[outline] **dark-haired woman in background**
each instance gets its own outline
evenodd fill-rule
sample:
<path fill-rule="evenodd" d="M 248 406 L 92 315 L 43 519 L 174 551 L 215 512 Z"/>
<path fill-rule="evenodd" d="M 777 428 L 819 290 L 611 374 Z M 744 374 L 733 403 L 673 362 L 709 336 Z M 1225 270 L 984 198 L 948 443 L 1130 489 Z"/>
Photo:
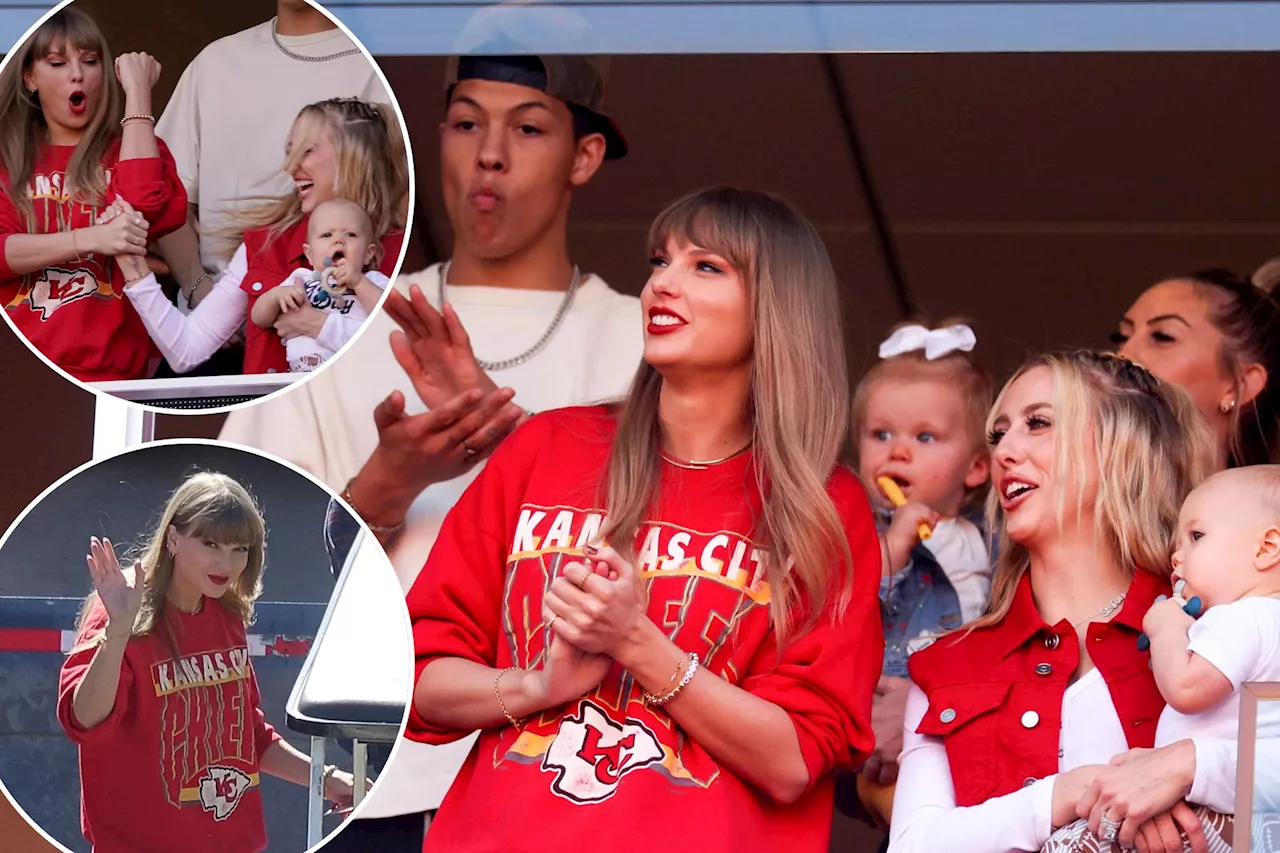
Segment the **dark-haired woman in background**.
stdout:
<path fill-rule="evenodd" d="M 1211 269 L 1164 280 L 1149 287 L 1125 313 L 1113 338 L 1121 355 L 1139 363 L 1164 380 L 1180 385 L 1191 397 L 1209 425 L 1218 445 L 1218 468 L 1275 462 L 1280 458 L 1280 304 L 1272 293 L 1224 269 Z"/>

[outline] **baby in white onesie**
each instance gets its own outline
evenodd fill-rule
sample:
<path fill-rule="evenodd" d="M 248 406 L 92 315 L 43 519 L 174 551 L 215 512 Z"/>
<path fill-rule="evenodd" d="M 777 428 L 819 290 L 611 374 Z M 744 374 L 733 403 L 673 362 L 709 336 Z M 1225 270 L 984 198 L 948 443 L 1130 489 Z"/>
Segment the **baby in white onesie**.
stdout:
<path fill-rule="evenodd" d="M 374 238 L 372 223 L 366 211 L 354 202 L 340 198 L 322 202 L 311 214 L 304 252 L 311 267 L 294 270 L 281 283 L 258 298 L 252 307 L 251 318 L 259 327 L 272 328 L 281 313 L 309 305 L 329 314 L 318 337 L 299 336 L 286 340 L 286 356 L 292 372 L 311 372 L 336 353 L 355 333 L 375 309 L 390 280 L 375 269 L 382 247 Z"/>
<path fill-rule="evenodd" d="M 1280 682 L 1280 465 L 1264 465 L 1231 469 L 1212 476 L 1190 493 L 1180 512 L 1176 548 L 1172 560 L 1176 597 L 1154 603 L 1142 624 L 1150 644 L 1152 671 L 1167 705 L 1160 718 L 1155 738 L 1156 748 L 1194 737 L 1233 740 L 1239 739 L 1240 687 L 1245 682 Z M 1059 829 L 1043 849 L 1049 853 L 1072 851 L 1110 851 L 1114 844 L 1092 838 L 1083 820 Z M 1196 806 L 1212 853 L 1231 850 L 1233 829 L 1231 817 Z M 1259 702 L 1257 739 L 1280 737 L 1280 709 L 1272 702 Z M 1204 609 L 1198 621 L 1184 612 L 1183 604 L 1198 596 Z M 1214 793 L 1214 799 L 1233 799 L 1233 790 Z M 1255 839 L 1267 834 L 1255 819 Z M 1268 799 L 1268 792 L 1257 791 L 1255 801 Z M 1270 816 L 1257 815 L 1259 820 L 1275 820 Z"/>

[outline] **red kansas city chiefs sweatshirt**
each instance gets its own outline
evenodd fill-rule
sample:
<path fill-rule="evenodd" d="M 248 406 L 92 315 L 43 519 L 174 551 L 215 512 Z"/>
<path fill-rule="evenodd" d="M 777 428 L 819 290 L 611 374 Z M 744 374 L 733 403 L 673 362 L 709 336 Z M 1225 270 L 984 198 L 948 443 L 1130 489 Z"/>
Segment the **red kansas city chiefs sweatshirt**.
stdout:
<path fill-rule="evenodd" d="M 79 746 L 82 831 L 97 853 L 256 853 L 267 846 L 259 784 L 259 766 L 262 755 L 280 737 L 264 718 L 242 621 L 215 600 L 206 598 L 200 611 L 191 615 L 171 609 L 168 614 L 179 653 L 176 659 L 159 629 L 146 636 L 132 638 L 127 645 L 114 707 L 107 719 L 88 730 L 79 725 L 72 710 L 73 693 L 85 674 L 97 648 L 78 651 L 67 657 L 60 678 L 58 719 L 71 740 Z M 100 601 L 94 603 L 77 637 L 77 647 L 104 628 L 108 617 Z"/>
<path fill-rule="evenodd" d="M 778 649 L 769 613 L 770 590 L 762 569 L 765 546 L 752 537 L 759 511 L 751 453 L 696 471 L 664 464 L 657 508 L 639 530 L 637 566 L 648 584 L 648 614 L 682 650 L 696 653 L 708 671 L 784 709 L 791 717 L 812 782 L 810 790 L 791 806 L 776 804 L 689 738 L 662 708 L 643 704 L 640 685 L 616 664 L 598 688 L 570 704 L 533 716 L 520 731 L 509 725 L 483 732 L 433 821 L 424 849 L 431 851 L 544 851 L 562 848 L 566 840 L 718 853 L 785 850 L 816 853 L 827 850 L 832 807 L 832 769 L 857 764 L 872 748 L 871 701 L 883 648 L 878 602 L 880 552 L 867 497 L 851 473 L 837 469 L 828 484 L 854 557 L 854 594 L 842 620 L 826 615 L 813 630 Z M 559 410 L 534 417 L 505 441 L 450 514 L 408 599 L 415 640 L 417 674 L 438 658 L 459 657 L 494 667 L 540 668 L 551 634 L 541 617 L 542 599 L 563 564 L 576 559 L 605 521 L 597 496 L 615 426 L 611 411 L 597 407 Z M 431 726 L 413 709 L 406 735 L 425 743 L 445 743 L 468 734 Z"/>
<path fill-rule="evenodd" d="M 5 243 L 11 235 L 29 232 L 9 198 L 0 192 L 0 301 L 19 331 L 49 360 L 83 382 L 146 378 L 149 358 L 159 355 L 134 308 L 123 293 L 124 278 L 110 256 L 83 252 L 80 261 L 72 260 L 23 275 L 16 274 L 5 261 Z M 148 239 L 154 241 L 185 224 L 187 199 L 172 157 L 162 142 L 158 141 L 160 157 L 119 161 L 119 140 L 110 145 L 101 163 L 107 175 L 106 206 L 120 196 L 130 202 L 150 224 Z M 28 191 L 32 200 L 34 221 L 31 233 L 46 234 L 92 227 L 103 208 L 72 200 L 66 189 L 66 170 L 76 147 L 44 145 L 38 153 L 30 186 L 13 192 Z M 0 169 L 0 182 L 8 185 L 8 174 Z"/>

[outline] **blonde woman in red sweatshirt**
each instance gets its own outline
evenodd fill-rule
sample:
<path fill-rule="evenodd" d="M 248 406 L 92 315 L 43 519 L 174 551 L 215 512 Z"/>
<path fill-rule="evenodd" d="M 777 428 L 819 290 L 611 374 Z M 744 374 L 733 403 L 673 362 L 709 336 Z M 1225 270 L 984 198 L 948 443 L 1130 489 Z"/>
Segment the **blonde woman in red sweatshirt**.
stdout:
<path fill-rule="evenodd" d="M 309 760 L 267 723 L 247 646 L 245 626 L 251 623 L 265 568 L 265 523 L 256 503 L 242 484 L 223 474 L 203 471 L 186 478 L 173 493 L 140 556 L 130 569 L 122 569 L 110 541 L 92 538 L 87 563 L 94 585 L 79 621 L 76 644 L 61 670 L 57 712 L 60 724 L 79 750 L 82 831 L 95 853 L 257 853 L 268 846 L 259 781 L 263 772 L 305 787 L 309 781 Z M 325 775 L 325 797 L 344 806 L 353 802 L 353 776 L 329 766 Z"/>
<path fill-rule="evenodd" d="M 435 744 L 484 730 L 427 834 L 427 851 L 542 851 L 562 847 L 566 839 L 641 838 L 656 847 L 706 851 L 827 850 L 834 767 L 859 763 L 872 747 L 871 702 L 883 648 L 877 601 L 880 553 L 867 498 L 852 473 L 837 464 L 849 407 L 837 283 L 821 238 L 802 215 L 773 195 L 716 188 L 677 200 L 650 229 L 651 275 L 644 290 L 645 360 L 622 404 L 559 410 L 535 416 L 504 442 L 449 516 L 409 599 L 418 665 L 408 737 Z"/>

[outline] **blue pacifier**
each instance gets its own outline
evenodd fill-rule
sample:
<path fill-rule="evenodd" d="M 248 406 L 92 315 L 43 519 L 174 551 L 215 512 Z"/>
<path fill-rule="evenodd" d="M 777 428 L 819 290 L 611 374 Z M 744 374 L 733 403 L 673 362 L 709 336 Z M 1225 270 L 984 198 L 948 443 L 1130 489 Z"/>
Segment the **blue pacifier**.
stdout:
<path fill-rule="evenodd" d="M 1183 611 L 1193 618 L 1199 618 L 1203 609 L 1203 605 L 1199 596 L 1194 596 L 1188 600 L 1183 600 L 1182 595 L 1187 583 L 1185 579 L 1179 579 L 1174 586 L 1173 591 L 1175 600 L 1181 601 Z M 1144 652 L 1150 650 L 1150 639 L 1144 632 L 1138 636 L 1137 644 L 1138 650 Z M 1155 599 L 1154 604 L 1166 600 L 1169 596 L 1161 595 Z"/>

